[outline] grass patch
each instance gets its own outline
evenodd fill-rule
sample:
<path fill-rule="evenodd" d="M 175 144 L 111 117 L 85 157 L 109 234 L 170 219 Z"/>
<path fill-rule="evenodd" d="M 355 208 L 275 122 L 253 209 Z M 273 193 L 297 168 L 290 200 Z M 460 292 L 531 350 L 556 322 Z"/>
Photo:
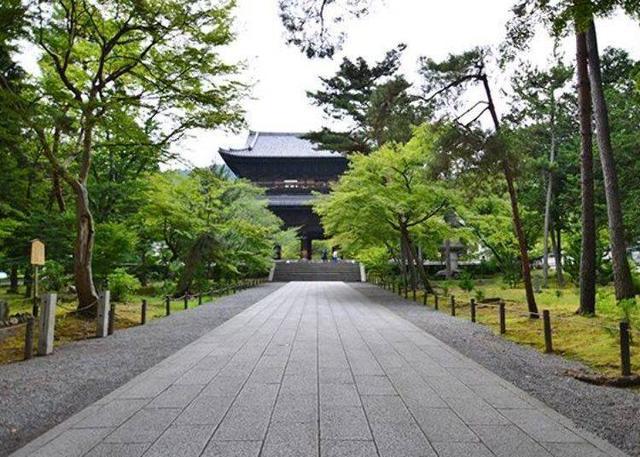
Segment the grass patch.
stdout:
<path fill-rule="evenodd" d="M 612 376 L 620 375 L 620 353 L 618 325 L 625 314 L 616 304 L 612 286 L 599 287 L 596 311 L 596 316 L 582 316 L 575 313 L 578 308 L 579 297 L 577 288 L 567 286 L 563 288 L 552 287 L 535 294 L 540 314 L 545 308 L 550 311 L 553 339 L 553 345 L 555 353 L 583 363 L 599 373 Z M 456 317 L 470 320 L 470 298 L 476 298 L 476 293 L 479 289 L 486 298 L 498 297 L 505 300 L 506 312 L 506 338 L 515 342 L 528 345 L 544 352 L 544 340 L 542 319 L 530 319 L 527 314 L 525 292 L 523 288 L 511 288 L 503 283 L 498 277 L 489 279 L 476 280 L 474 290 L 469 292 L 461 289 L 456 280 L 444 281 L 435 281 L 434 285 L 440 295 L 447 289 L 448 294 L 456 297 Z M 631 356 L 632 370 L 636 373 L 640 372 L 640 304 L 628 313 L 632 332 Z M 491 329 L 495 334 L 499 334 L 499 315 L 497 306 L 485 305 L 477 305 L 476 322 Z M 451 314 L 450 298 L 439 297 L 439 312 Z M 434 302 L 433 296 L 428 296 L 428 306 L 433 307 Z M 423 303 L 423 294 L 419 291 L 417 301 Z M 410 290 L 409 299 L 413 296 Z"/>

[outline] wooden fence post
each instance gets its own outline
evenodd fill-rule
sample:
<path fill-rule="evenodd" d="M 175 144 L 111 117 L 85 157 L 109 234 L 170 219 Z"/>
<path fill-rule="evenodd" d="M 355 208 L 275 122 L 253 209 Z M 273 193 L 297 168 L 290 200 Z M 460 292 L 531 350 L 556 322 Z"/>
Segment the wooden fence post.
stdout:
<path fill-rule="evenodd" d="M 97 319 L 96 333 L 96 337 L 101 338 L 105 338 L 108 334 L 109 321 L 110 307 L 110 291 L 106 290 L 100 294 L 98 302 Z"/>
<path fill-rule="evenodd" d="M 41 311 L 39 321 L 38 355 L 50 355 L 53 351 L 53 347 L 55 324 L 55 311 L 57 299 L 57 294 L 53 293 L 49 293 L 42 296 Z"/>
<path fill-rule="evenodd" d="M 141 325 L 145 325 L 146 324 L 147 308 L 147 300 L 145 299 L 142 300 L 141 311 Z"/>
<path fill-rule="evenodd" d="M 417 294 L 416 287 L 413 287 L 412 294 L 413 292 L 413 298 L 412 296 L 414 303 L 417 299 Z"/>
<path fill-rule="evenodd" d="M 166 316 L 169 316 L 171 313 L 170 301 L 170 297 L 166 295 L 165 300 L 165 308 Z"/>
<path fill-rule="evenodd" d="M 550 318 L 550 314 L 549 310 L 543 310 L 543 319 L 545 347 L 545 353 L 553 353 L 552 336 L 552 331 Z"/>
<path fill-rule="evenodd" d="M 427 300 L 428 294 L 426 290 L 425 289 L 423 296 L 423 305 L 426 306 L 427 304 Z"/>
<path fill-rule="evenodd" d="M 112 302 L 110 307 L 108 323 L 108 335 L 112 335 L 114 331 L 115 323 L 116 310 L 116 306 L 114 302 Z"/>
<path fill-rule="evenodd" d="M 500 330 L 500 334 L 505 334 L 506 332 L 506 320 L 505 305 L 504 301 L 500 301 L 499 304 L 499 312 Z"/>
<path fill-rule="evenodd" d="M 202 294 L 201 292 L 198 296 L 198 306 L 202 305 Z"/>
<path fill-rule="evenodd" d="M 451 310 L 451 316 L 456 316 L 456 305 L 455 296 L 453 295 L 452 294 L 450 298 Z"/>
<path fill-rule="evenodd" d="M 622 376 L 631 376 L 630 346 L 629 322 L 623 321 L 619 323 L 620 335 L 620 343 L 621 365 L 621 370 Z"/>
<path fill-rule="evenodd" d="M 29 316 L 27 320 L 25 331 L 24 359 L 25 360 L 31 359 L 33 355 L 34 326 L 35 320 L 33 316 Z"/>
<path fill-rule="evenodd" d="M 439 297 L 436 292 L 435 294 L 434 292 L 434 309 L 437 310 L 439 309 Z"/>
<path fill-rule="evenodd" d="M 472 298 L 470 301 L 471 318 L 471 322 L 475 323 L 476 321 L 476 304 L 475 299 Z"/>
<path fill-rule="evenodd" d="M 183 301 L 184 299 L 184 310 L 187 310 L 188 308 L 188 302 L 189 298 L 187 294 L 185 293 L 184 297 Z"/>

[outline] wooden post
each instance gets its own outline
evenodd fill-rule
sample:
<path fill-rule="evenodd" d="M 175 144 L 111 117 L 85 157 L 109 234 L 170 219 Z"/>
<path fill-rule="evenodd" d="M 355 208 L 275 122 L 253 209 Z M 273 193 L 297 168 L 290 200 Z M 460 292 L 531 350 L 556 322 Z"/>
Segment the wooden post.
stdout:
<path fill-rule="evenodd" d="M 404 298 L 407 299 L 408 299 L 408 282 L 405 282 L 404 287 Z"/>
<path fill-rule="evenodd" d="M 451 310 L 451 314 L 452 316 L 456 316 L 456 305 L 455 296 L 453 295 L 452 294 L 450 298 Z"/>
<path fill-rule="evenodd" d="M 417 292 L 415 287 L 414 286 L 412 292 L 413 294 L 413 298 L 412 296 L 414 303 L 417 299 Z"/>
<path fill-rule="evenodd" d="M 55 324 L 55 311 L 57 299 L 57 294 L 53 293 L 48 293 L 42 297 L 41 310 L 39 324 L 38 355 L 47 355 L 53 353 L 53 347 Z"/>
<path fill-rule="evenodd" d="M 550 318 L 550 314 L 549 310 L 543 310 L 543 327 L 544 331 L 545 349 L 545 353 L 553 353 L 552 336 L 552 332 Z"/>
<path fill-rule="evenodd" d="M 171 297 L 167 296 L 165 298 L 165 308 L 166 316 L 169 316 L 171 313 L 170 302 L 170 298 Z"/>
<path fill-rule="evenodd" d="M 472 298 L 470 301 L 471 317 L 471 322 L 475 323 L 476 321 L 476 306 L 475 299 Z"/>
<path fill-rule="evenodd" d="M 439 309 L 439 297 L 436 292 L 435 294 L 434 292 L 434 309 L 437 310 Z"/>
<path fill-rule="evenodd" d="M 423 296 L 423 305 L 426 306 L 427 304 L 427 300 L 428 294 L 426 290 L 425 289 Z"/>
<path fill-rule="evenodd" d="M 33 267 L 33 281 L 32 285 L 33 295 L 33 304 L 32 313 L 34 317 L 37 317 L 39 312 L 39 267 L 45 265 L 45 246 L 43 242 L 38 239 L 33 239 L 31 243 L 30 263 Z"/>
<path fill-rule="evenodd" d="M 500 334 L 505 334 L 506 332 L 506 319 L 505 308 L 505 304 L 502 300 L 499 303 L 499 312 L 500 330 Z"/>
<path fill-rule="evenodd" d="M 184 297 L 183 301 L 184 299 L 184 310 L 187 310 L 188 308 L 188 301 L 189 299 L 187 294 L 185 293 Z"/>
<path fill-rule="evenodd" d="M 142 300 L 141 313 L 141 325 L 145 325 L 146 324 L 147 306 L 147 300 L 145 299 Z"/>
<path fill-rule="evenodd" d="M 35 320 L 33 316 L 29 316 L 27 320 L 25 331 L 24 359 L 24 360 L 28 360 L 32 358 L 33 354 L 34 327 L 34 322 Z"/>
<path fill-rule="evenodd" d="M 32 313 L 34 317 L 38 317 L 39 307 L 39 291 L 38 293 L 39 285 L 39 269 L 38 265 L 33 265 L 33 298 Z"/>
<path fill-rule="evenodd" d="M 108 335 L 112 335 L 114 332 L 115 322 L 116 310 L 116 306 L 114 302 L 112 302 L 110 308 L 108 322 Z"/>
<path fill-rule="evenodd" d="M 620 343 L 621 365 L 621 370 L 622 376 L 631 376 L 630 346 L 629 323 L 624 321 L 619 323 L 620 335 Z"/>
<path fill-rule="evenodd" d="M 198 294 L 198 304 L 199 306 L 202 305 L 202 293 Z"/>

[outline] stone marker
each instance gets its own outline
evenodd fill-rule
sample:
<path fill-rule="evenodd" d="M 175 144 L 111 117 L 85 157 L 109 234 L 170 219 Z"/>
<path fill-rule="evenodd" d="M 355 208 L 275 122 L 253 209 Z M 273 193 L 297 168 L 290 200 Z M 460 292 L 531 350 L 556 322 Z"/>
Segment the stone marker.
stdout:
<path fill-rule="evenodd" d="M 9 315 L 10 313 L 9 306 L 8 302 L 1 300 L 0 301 L 0 322 L 9 320 Z"/>
<path fill-rule="evenodd" d="M 39 324 L 38 355 L 50 355 L 53 351 L 53 347 L 55 323 L 55 314 L 56 310 L 57 294 L 53 293 L 48 293 L 43 296 L 41 305 L 42 311 L 40 315 Z"/>
<path fill-rule="evenodd" d="M 110 291 L 106 290 L 101 293 L 99 299 L 98 303 L 97 318 L 97 324 L 96 337 L 101 338 L 108 336 L 109 323 L 110 305 Z"/>

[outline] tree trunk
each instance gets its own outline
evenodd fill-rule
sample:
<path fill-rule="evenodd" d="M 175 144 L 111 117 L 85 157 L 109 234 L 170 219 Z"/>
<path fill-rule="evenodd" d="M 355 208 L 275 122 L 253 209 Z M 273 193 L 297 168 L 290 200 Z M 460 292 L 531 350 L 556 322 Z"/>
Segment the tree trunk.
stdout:
<path fill-rule="evenodd" d="M 24 282 L 25 288 L 24 297 L 27 298 L 31 298 L 32 296 L 32 271 L 33 267 L 31 265 L 27 265 L 25 268 L 23 279 L 23 284 Z"/>
<path fill-rule="evenodd" d="M 9 287 L 7 291 L 8 293 L 12 293 L 14 294 L 18 293 L 19 288 L 18 273 L 18 268 L 16 265 L 12 265 L 10 269 L 10 273 L 9 278 L 10 280 Z"/>
<path fill-rule="evenodd" d="M 548 274 L 549 266 L 548 264 L 549 248 L 548 244 L 549 238 L 550 216 L 553 190 L 553 173 L 548 170 L 547 177 L 547 185 L 544 215 L 543 253 L 543 287 L 548 288 Z M 550 146 L 549 165 L 553 165 L 555 158 L 556 141 L 555 130 L 555 102 L 554 89 L 552 85 L 550 92 L 551 111 L 550 116 L 551 144 Z"/>
<path fill-rule="evenodd" d="M 95 231 L 94 226 L 94 221 L 90 210 L 89 203 L 88 193 L 86 185 L 76 182 L 73 187 L 76 203 L 76 227 L 77 231 L 74 249 L 74 277 L 78 300 L 78 310 L 82 310 L 85 314 L 92 315 L 96 313 L 97 307 L 98 295 L 94 284 L 92 270 L 92 257 Z"/>
<path fill-rule="evenodd" d="M 177 286 L 175 295 L 178 297 L 183 295 L 189 292 L 199 266 L 201 266 L 205 259 L 209 257 L 215 247 L 216 241 L 214 237 L 208 233 L 204 233 L 197 238 L 188 253 L 188 257 L 185 261 L 185 265 Z"/>
<path fill-rule="evenodd" d="M 564 287 L 563 262 L 562 247 L 561 234 L 561 230 L 559 227 L 555 227 L 556 236 L 555 241 L 553 245 L 555 258 L 556 258 L 556 275 L 557 283 L 560 288 Z"/>
<path fill-rule="evenodd" d="M 538 318 L 538 310 L 532 285 L 531 272 L 526 241 L 519 212 L 517 196 L 511 169 L 507 161 L 504 159 L 503 164 L 504 172 L 507 183 L 508 190 L 510 198 L 514 228 L 518 242 L 520 254 L 521 267 L 525 289 L 529 313 L 531 318 Z"/>
<path fill-rule="evenodd" d="M 593 154 L 592 137 L 592 116 L 591 93 L 588 71 L 586 33 L 579 31 L 576 25 L 576 64 L 581 144 L 581 223 L 582 231 L 579 286 L 580 290 L 580 306 L 578 312 L 582 314 L 594 314 L 596 302 L 596 230 L 594 192 Z"/>
<path fill-rule="evenodd" d="M 407 253 L 409 257 L 409 261 L 415 270 L 414 270 L 421 279 L 425 292 L 432 293 L 433 289 L 429 281 L 423 264 L 416 262 L 417 257 L 417 253 L 415 248 L 410 238 L 408 230 L 406 226 L 400 225 L 401 236 L 404 243 L 407 247 Z"/>
<path fill-rule="evenodd" d="M 592 102 L 594 108 L 597 138 L 603 174 L 607 207 L 616 300 L 620 300 L 634 297 L 635 293 L 627 257 L 622 213 L 615 160 L 611 143 L 607 104 L 604 96 L 600 62 L 595 25 L 592 20 L 586 32 L 586 39 Z"/>
<path fill-rule="evenodd" d="M 511 206 L 513 223 L 519 247 L 521 267 L 525 289 L 528 308 L 531 318 L 538 318 L 538 310 L 532 284 L 530 266 L 527 247 L 518 206 L 518 202 L 513 173 L 510 163 L 505 151 L 503 151 L 503 157 L 501 163 L 507 185 Z M 500 124 L 488 81 L 486 74 L 481 77 L 487 99 L 489 111 L 493 121 L 496 135 L 500 135 Z"/>

